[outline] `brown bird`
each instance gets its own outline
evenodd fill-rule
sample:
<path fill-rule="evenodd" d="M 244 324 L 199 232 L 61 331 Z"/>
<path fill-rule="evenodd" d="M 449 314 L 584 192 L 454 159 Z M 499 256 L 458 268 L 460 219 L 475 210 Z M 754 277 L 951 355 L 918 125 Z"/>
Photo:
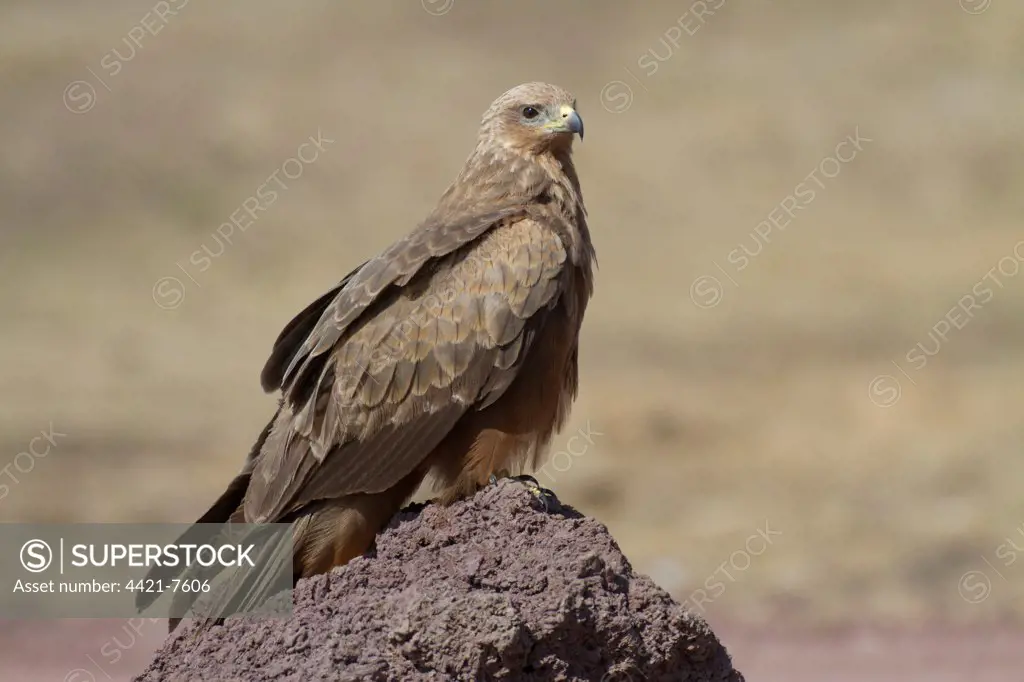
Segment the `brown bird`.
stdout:
<path fill-rule="evenodd" d="M 280 408 L 253 448 L 244 467 L 198 523 L 294 523 L 294 579 L 328 571 L 367 551 L 375 536 L 429 475 L 443 504 L 473 493 L 497 474 L 534 466 L 555 431 L 562 426 L 577 392 L 577 346 L 582 319 L 591 294 L 594 257 L 581 190 L 571 156 L 574 134 L 584 135 L 573 95 L 554 85 L 530 82 L 501 94 L 484 114 L 474 150 L 433 211 L 414 231 L 356 269 L 299 314 L 280 332 L 260 379 L 266 392 L 282 390 Z"/>

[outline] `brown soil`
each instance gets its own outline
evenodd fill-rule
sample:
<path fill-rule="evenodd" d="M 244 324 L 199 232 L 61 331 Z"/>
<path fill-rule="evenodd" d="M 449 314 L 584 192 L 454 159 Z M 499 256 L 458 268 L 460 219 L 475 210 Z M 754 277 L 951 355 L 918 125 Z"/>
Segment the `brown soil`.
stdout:
<path fill-rule="evenodd" d="M 449 680 L 672 681 L 743 682 L 725 650 L 703 620 L 687 612 L 646 576 L 636 575 L 605 527 L 567 507 L 558 513 L 546 513 L 540 501 L 518 484 L 504 481 L 448 508 L 436 505 L 418 506 L 398 515 L 379 538 L 377 550 L 332 573 L 299 582 L 294 594 L 295 612 L 288 620 L 235 619 L 195 636 L 196 622 L 175 633 L 137 682 L 260 681 L 350 680 L 387 681 Z"/>

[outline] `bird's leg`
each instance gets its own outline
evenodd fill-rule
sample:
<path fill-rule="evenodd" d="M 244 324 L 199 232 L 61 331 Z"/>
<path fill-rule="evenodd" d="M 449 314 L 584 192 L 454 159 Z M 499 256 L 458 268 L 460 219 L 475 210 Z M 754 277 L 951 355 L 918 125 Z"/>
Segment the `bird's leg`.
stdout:
<path fill-rule="evenodd" d="M 521 484 L 535 497 L 540 500 L 543 505 L 546 512 L 557 511 L 561 509 L 561 505 L 554 492 L 541 486 L 534 476 L 526 474 L 513 475 L 507 470 L 500 470 L 490 475 L 490 485 L 496 485 L 499 479 L 506 478 Z"/>

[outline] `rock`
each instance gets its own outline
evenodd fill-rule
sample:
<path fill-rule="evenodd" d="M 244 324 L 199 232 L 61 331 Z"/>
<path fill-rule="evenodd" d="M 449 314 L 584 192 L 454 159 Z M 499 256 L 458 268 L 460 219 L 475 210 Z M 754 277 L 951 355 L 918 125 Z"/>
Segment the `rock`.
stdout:
<path fill-rule="evenodd" d="M 294 613 L 289 620 L 238 618 L 210 628 L 196 640 L 193 623 L 185 622 L 164 645 L 146 671 L 136 679 L 142 682 L 314 681 L 546 680 L 599 682 L 686 681 L 742 682 L 743 676 L 732 668 L 730 656 L 703 620 L 687 612 L 647 577 L 635 573 L 604 526 L 566 507 L 558 512 L 544 512 L 542 504 L 519 484 L 503 481 L 449 507 L 414 505 L 396 515 L 371 552 L 330 573 L 299 581 L 294 593 Z"/>

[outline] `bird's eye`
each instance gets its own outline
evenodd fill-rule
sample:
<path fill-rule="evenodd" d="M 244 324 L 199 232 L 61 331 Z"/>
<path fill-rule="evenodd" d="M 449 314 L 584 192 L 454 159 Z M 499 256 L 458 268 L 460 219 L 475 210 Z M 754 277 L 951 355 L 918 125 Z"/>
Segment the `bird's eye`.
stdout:
<path fill-rule="evenodd" d="M 539 111 L 535 107 L 531 106 L 527 106 L 523 108 L 522 113 L 523 117 L 527 119 L 533 119 L 539 116 Z"/>

